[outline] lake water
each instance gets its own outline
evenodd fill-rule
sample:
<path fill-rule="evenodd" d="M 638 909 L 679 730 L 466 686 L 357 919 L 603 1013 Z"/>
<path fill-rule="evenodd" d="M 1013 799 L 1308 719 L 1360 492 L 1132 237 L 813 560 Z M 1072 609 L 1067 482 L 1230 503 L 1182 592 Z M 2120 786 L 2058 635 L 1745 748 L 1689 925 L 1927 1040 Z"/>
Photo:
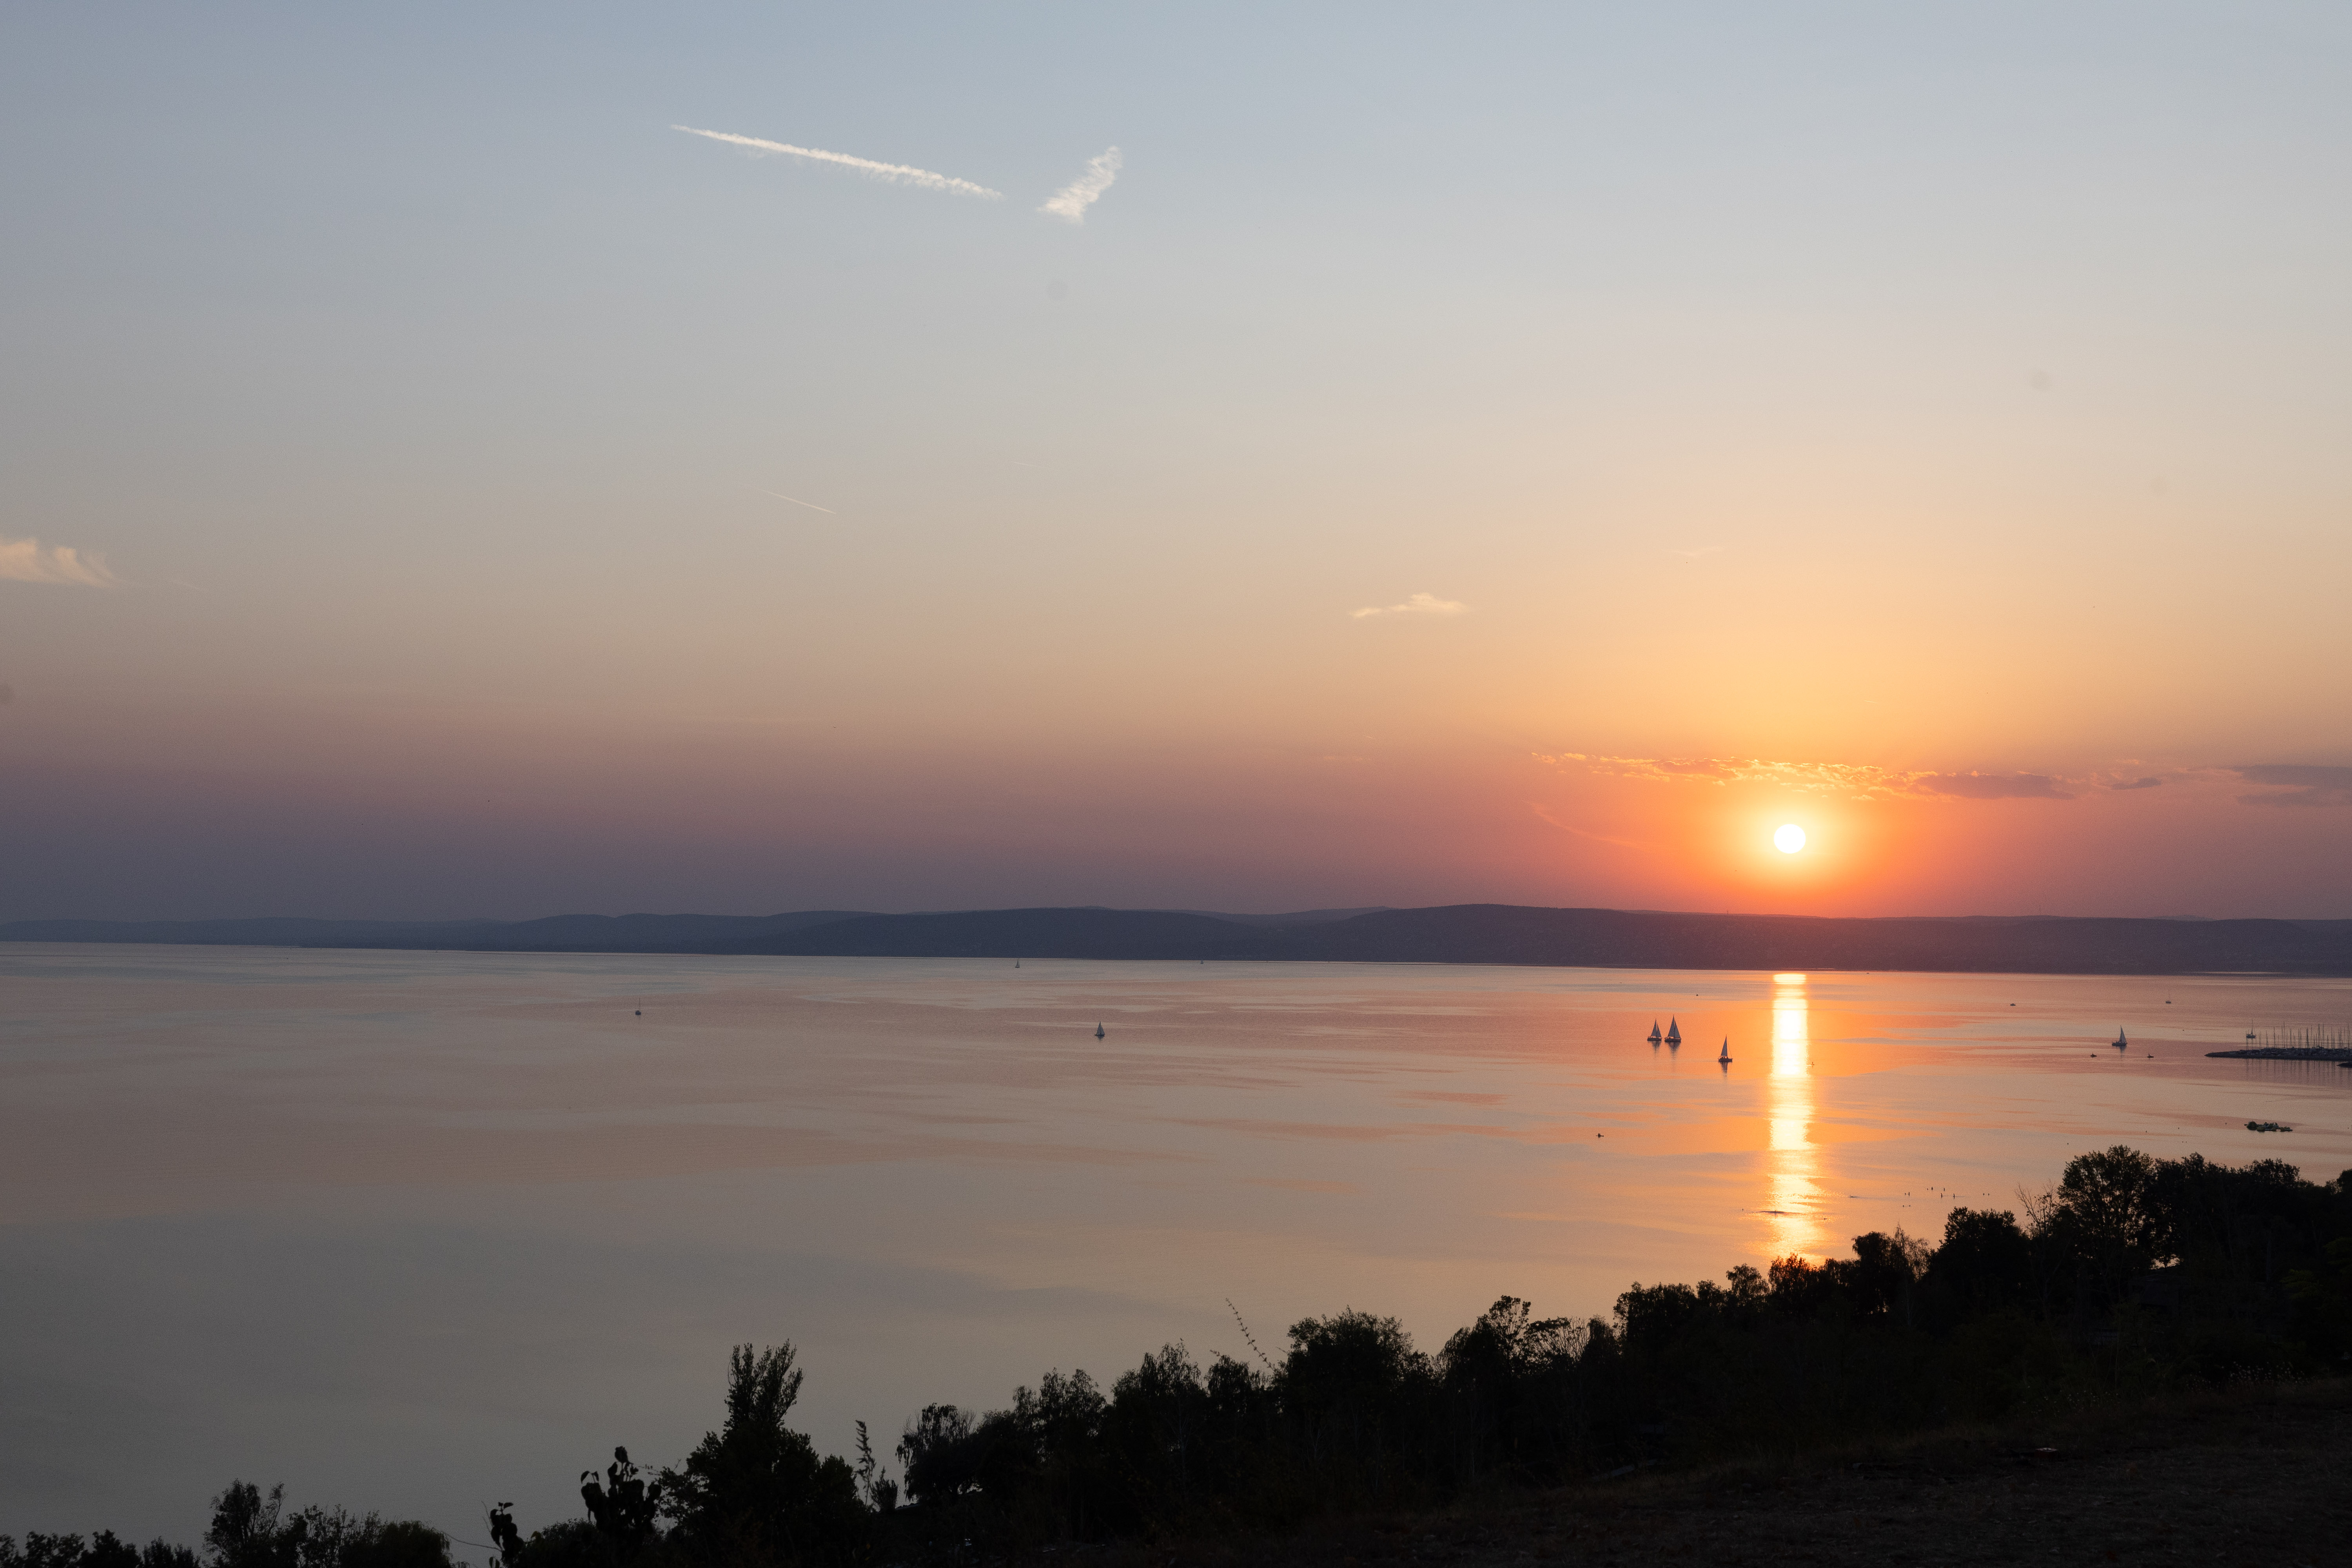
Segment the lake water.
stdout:
<path fill-rule="evenodd" d="M 676 1462 L 716 1419 L 728 1345 L 793 1340 L 809 1375 L 798 1415 L 823 1448 L 847 1450 L 862 1416 L 884 1450 L 922 1403 L 993 1405 L 1051 1366 L 1112 1376 L 1162 1342 L 1245 1354 L 1234 1310 L 1277 1356 L 1287 1323 L 1349 1305 L 1399 1315 L 1428 1348 L 1507 1291 L 1551 1314 L 1603 1313 L 1629 1282 L 1694 1279 L 1897 1225 L 1933 1237 L 1953 1203 L 2011 1207 L 2080 1151 L 2124 1141 L 2163 1155 L 2288 1159 L 2321 1179 L 2352 1164 L 2352 1070 L 2205 1058 L 2255 1027 L 2352 1020 L 2352 982 L 1751 973 L 1392 966 L 551 956 L 0 945 L 0 1528 L 199 1536 L 208 1498 L 232 1477 L 288 1483 L 290 1499 L 419 1516 L 479 1543 L 484 1503 L 512 1498 L 525 1530 L 577 1512 L 576 1475 L 624 1442 L 641 1461 Z M 1645 1044 L 1652 1020 L 1682 1022 L 1679 1053 Z"/>

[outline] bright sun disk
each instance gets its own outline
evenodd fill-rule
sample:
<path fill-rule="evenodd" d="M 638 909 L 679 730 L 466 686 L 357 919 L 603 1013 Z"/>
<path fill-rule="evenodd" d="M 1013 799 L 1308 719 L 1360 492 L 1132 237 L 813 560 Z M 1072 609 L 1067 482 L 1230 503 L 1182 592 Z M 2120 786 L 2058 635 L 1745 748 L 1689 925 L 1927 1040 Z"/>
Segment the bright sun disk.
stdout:
<path fill-rule="evenodd" d="M 1796 854 L 1805 847 L 1807 837 L 1802 827 L 1793 824 L 1787 824 L 1779 827 L 1773 836 L 1773 842 L 1776 847 L 1784 854 Z"/>

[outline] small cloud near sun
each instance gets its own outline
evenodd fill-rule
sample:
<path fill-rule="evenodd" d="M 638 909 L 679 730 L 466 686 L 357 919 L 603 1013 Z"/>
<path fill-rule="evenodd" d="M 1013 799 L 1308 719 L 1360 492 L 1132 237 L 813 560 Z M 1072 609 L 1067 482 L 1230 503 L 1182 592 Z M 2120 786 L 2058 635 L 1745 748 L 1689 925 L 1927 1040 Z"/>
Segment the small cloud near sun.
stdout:
<path fill-rule="evenodd" d="M 1469 606 L 1461 602 L 1443 600 L 1428 593 L 1415 593 L 1402 603 L 1385 606 L 1367 606 L 1351 611 L 1351 619 L 1387 616 L 1453 616 L 1467 613 Z"/>

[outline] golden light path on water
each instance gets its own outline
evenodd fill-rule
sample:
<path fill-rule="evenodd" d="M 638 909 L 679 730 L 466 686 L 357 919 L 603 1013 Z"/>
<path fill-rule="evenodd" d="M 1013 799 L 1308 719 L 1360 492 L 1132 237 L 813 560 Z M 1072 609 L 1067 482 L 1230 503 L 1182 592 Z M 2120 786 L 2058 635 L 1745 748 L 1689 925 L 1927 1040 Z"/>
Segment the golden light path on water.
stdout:
<path fill-rule="evenodd" d="M 1823 1241 L 1820 1226 L 1819 1158 L 1812 1136 L 1816 1105 L 1811 1068 L 1806 974 L 1780 973 L 1774 975 L 1771 1005 L 1771 1051 L 1767 1089 L 1769 1129 L 1768 1208 L 1775 1256 L 1821 1253 Z"/>

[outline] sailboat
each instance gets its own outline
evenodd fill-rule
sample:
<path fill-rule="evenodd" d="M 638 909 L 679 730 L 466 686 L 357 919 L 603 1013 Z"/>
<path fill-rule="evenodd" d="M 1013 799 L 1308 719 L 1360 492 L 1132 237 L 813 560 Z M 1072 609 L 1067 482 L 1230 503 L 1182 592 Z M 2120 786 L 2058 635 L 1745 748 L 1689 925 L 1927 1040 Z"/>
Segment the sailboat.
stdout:
<path fill-rule="evenodd" d="M 1659 1027 L 1654 1020 L 1653 1026 L 1647 1037 L 1648 1042 L 1654 1047 L 1660 1044 L 1663 1037 Z"/>
<path fill-rule="evenodd" d="M 1105 1037 L 1106 1032 L 1102 1024 L 1098 1022 L 1097 1030 L 1095 1032 L 1095 1037 L 1099 1040 Z"/>
<path fill-rule="evenodd" d="M 2128 1043 L 2125 1031 L 2119 1028 L 2117 1038 L 2112 1044 L 2114 1047 L 2119 1050 L 2127 1049 Z"/>
<path fill-rule="evenodd" d="M 1723 1041 L 1720 1054 L 1717 1059 L 1718 1063 L 1727 1066 L 1732 1062 L 1733 1058 L 1728 1049 L 1727 1035 Z"/>
<path fill-rule="evenodd" d="M 1673 1047 L 1678 1047 L 1681 1041 L 1677 1019 L 1671 1019 L 1664 1039 L 1666 1044 Z"/>

